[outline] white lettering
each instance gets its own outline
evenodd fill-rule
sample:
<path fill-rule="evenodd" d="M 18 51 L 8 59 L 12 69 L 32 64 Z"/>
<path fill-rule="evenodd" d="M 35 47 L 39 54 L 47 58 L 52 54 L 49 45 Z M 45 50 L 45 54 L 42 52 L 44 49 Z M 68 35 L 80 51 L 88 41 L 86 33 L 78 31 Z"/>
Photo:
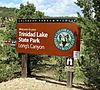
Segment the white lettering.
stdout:
<path fill-rule="evenodd" d="M 29 42 L 29 39 L 25 38 L 23 38 L 19 37 L 18 39 L 19 41 L 17 42 Z"/>
<path fill-rule="evenodd" d="M 32 37 L 36 37 L 36 32 L 33 33 L 29 32 L 19 32 L 19 36 L 23 36 Z"/>
<path fill-rule="evenodd" d="M 38 33 L 37 31 L 37 37 L 46 37 L 47 39 L 48 35 L 49 34 L 42 32 L 43 33 Z"/>
<path fill-rule="evenodd" d="M 33 49 L 40 50 L 41 49 L 45 49 L 45 47 L 43 46 L 41 46 L 30 44 L 30 48 Z"/>
<path fill-rule="evenodd" d="M 21 48 L 28 49 L 29 48 L 29 44 L 22 44 L 18 43 L 18 47 Z"/>
<path fill-rule="evenodd" d="M 39 38 L 35 39 L 34 38 L 30 38 L 30 42 L 35 43 L 40 43 L 40 39 Z"/>

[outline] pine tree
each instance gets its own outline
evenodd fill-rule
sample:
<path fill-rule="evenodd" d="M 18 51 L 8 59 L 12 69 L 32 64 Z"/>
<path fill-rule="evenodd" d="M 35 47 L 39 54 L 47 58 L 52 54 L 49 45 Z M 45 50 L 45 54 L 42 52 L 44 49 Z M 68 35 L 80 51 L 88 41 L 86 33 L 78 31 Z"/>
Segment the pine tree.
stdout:
<path fill-rule="evenodd" d="M 93 4 L 94 2 L 93 6 L 95 14 L 95 17 L 98 22 L 100 22 L 100 0 L 93 0 Z"/>
<path fill-rule="evenodd" d="M 77 0 L 77 3 L 76 4 L 82 9 L 83 13 L 84 16 L 82 18 L 79 14 L 79 20 L 78 22 L 81 27 L 81 34 L 84 48 L 83 49 L 82 54 L 83 52 L 82 60 L 80 66 L 81 64 L 81 69 L 83 72 L 86 78 L 85 79 L 85 83 L 90 86 L 92 86 L 98 89 L 99 90 L 100 88 L 100 27 L 99 29 L 100 25 L 99 18 L 100 16 L 98 14 L 100 9 L 96 9 L 100 7 L 100 4 L 97 3 L 100 3 L 100 0 Z M 93 13 L 95 13 L 95 18 L 93 17 Z"/>

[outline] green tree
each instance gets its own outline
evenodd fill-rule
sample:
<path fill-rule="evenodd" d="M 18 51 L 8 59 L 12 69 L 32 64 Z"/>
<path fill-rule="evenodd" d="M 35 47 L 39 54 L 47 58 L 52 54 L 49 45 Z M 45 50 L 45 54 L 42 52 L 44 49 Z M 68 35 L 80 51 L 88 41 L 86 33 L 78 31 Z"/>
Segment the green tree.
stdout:
<path fill-rule="evenodd" d="M 35 13 L 35 17 L 39 19 L 40 18 L 44 18 L 44 13 L 39 11 L 36 11 Z"/>
<path fill-rule="evenodd" d="M 33 5 L 35 4 L 31 4 L 27 2 L 27 4 L 25 5 L 21 4 L 20 7 L 21 8 L 16 10 L 17 19 L 30 19 L 39 18 L 43 18 L 44 17 L 44 13 L 39 11 L 36 11 L 36 7 Z"/>
<path fill-rule="evenodd" d="M 93 4 L 94 2 L 93 6 L 95 14 L 95 16 L 96 20 L 100 22 L 100 0 L 93 0 Z"/>
<path fill-rule="evenodd" d="M 36 6 L 35 8 L 34 4 L 31 4 L 27 3 L 27 5 L 23 5 L 23 4 L 20 5 L 20 9 L 17 10 L 17 18 L 20 19 L 29 19 L 34 17 L 35 16 Z"/>
<path fill-rule="evenodd" d="M 99 9 L 98 11 L 97 8 L 100 7 L 100 3 L 98 7 L 98 4 L 96 4 L 97 1 L 100 2 L 99 0 L 76 0 L 79 2 L 75 3 L 82 9 L 83 13 L 84 16 L 82 18 L 79 14 L 79 18 L 78 23 L 81 27 L 81 34 L 83 42 L 83 44 L 84 48 L 82 52 L 83 56 L 82 55 L 81 60 L 82 58 L 81 63 L 79 63 L 81 67 L 81 69 L 83 72 L 85 76 L 85 83 L 90 86 L 92 86 L 98 89 L 99 90 L 100 88 L 100 30 L 99 25 L 100 27 L 100 22 L 98 22 L 98 18 L 99 18 L 98 13 Z M 95 12 L 95 19 L 93 16 L 93 12 Z"/>
<path fill-rule="evenodd" d="M 19 9 L 16 9 L 14 15 L 15 15 L 12 20 L 7 23 L 6 28 L 5 30 L 1 30 L 0 33 L 0 81 L 8 80 L 14 77 L 14 76 L 16 72 L 20 72 L 21 70 L 21 65 L 19 59 L 18 61 L 19 57 L 19 56 L 17 52 L 16 53 L 16 48 L 10 45 L 6 45 L 4 42 L 4 41 L 9 40 L 14 40 L 16 39 L 15 35 L 16 37 L 15 33 L 16 35 L 16 19 L 30 19 L 38 17 L 38 18 L 42 18 L 44 15 L 42 12 L 38 11 L 36 11 L 36 9 L 34 5 L 34 4 L 27 3 L 26 5 L 21 4 Z M 36 16 L 37 15 L 39 16 Z"/>

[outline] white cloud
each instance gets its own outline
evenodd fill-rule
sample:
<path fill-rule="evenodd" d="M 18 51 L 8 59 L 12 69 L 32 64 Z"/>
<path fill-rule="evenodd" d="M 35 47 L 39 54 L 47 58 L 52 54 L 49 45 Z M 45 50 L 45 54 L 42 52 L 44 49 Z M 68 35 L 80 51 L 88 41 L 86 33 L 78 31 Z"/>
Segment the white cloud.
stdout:
<path fill-rule="evenodd" d="M 21 0 L 21 3 L 26 4 L 28 2 L 33 3 L 35 6 L 37 11 L 38 10 L 44 12 L 46 16 L 69 16 L 73 15 L 76 16 L 76 12 L 80 12 L 79 6 L 78 8 L 74 3 L 75 2 L 78 0 Z M 17 7 L 17 9 L 20 5 L 20 3 L 18 4 L 13 3 L 15 2 L 9 2 L 11 3 L 0 3 L 0 6 L 13 7 Z"/>
<path fill-rule="evenodd" d="M 0 5 L 1 7 L 5 7 L 5 6 L 9 8 L 11 7 L 15 7 L 16 8 L 20 6 L 20 4 L 16 4 L 12 2 L 8 3 L 1 3 L 0 1 Z"/>
<path fill-rule="evenodd" d="M 36 5 L 37 10 L 43 11 L 45 14 L 45 15 L 50 16 L 68 16 L 72 15 L 76 16 L 76 14 L 79 10 L 80 13 L 80 9 L 76 6 L 74 2 L 78 1 L 76 0 L 22 0 L 22 3 L 31 2 L 29 3 L 34 3 L 35 7 Z"/>

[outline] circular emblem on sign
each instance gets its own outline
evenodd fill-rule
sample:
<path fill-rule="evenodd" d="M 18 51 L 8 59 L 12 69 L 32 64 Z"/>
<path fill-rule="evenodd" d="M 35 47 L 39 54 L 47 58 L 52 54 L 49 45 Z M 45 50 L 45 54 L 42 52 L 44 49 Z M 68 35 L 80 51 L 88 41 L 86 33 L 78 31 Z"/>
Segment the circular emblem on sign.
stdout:
<path fill-rule="evenodd" d="M 71 49 L 73 47 L 75 39 L 74 36 L 73 32 L 71 30 L 64 28 L 60 29 L 58 29 L 60 30 L 56 32 L 54 38 L 54 43 L 57 48 L 61 50 L 65 50 L 63 51 Z"/>

